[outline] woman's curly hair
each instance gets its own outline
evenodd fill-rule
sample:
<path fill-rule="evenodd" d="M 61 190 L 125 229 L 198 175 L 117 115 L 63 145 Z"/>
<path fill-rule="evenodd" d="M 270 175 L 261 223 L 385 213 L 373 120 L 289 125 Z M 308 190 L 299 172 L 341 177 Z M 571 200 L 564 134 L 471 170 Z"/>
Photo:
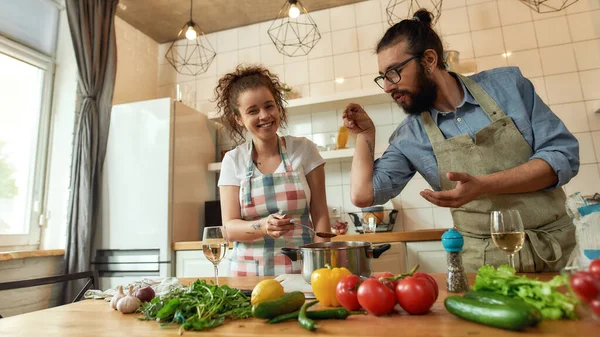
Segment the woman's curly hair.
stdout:
<path fill-rule="evenodd" d="M 240 94 L 250 89 L 254 89 L 262 86 L 267 88 L 273 96 L 276 105 L 280 113 L 280 126 L 285 126 L 287 122 L 286 110 L 284 106 L 285 99 L 282 90 L 283 86 L 278 77 L 278 76 L 261 66 L 249 66 L 239 65 L 236 70 L 223 76 L 219 79 L 218 84 L 214 91 L 217 104 L 217 109 L 220 115 L 221 121 L 229 130 L 231 138 L 238 143 L 245 141 L 245 137 L 244 132 L 245 128 L 237 123 L 236 116 L 240 118 L 238 99 Z"/>

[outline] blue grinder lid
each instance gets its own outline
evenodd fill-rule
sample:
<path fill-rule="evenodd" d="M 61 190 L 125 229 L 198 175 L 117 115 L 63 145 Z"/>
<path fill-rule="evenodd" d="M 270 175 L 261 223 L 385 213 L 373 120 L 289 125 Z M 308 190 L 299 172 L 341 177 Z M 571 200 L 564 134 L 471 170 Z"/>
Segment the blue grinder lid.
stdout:
<path fill-rule="evenodd" d="M 464 240 L 462 235 L 457 231 L 453 229 L 449 229 L 449 230 L 445 232 L 442 236 L 442 244 L 446 252 L 461 252 L 464 244 Z"/>

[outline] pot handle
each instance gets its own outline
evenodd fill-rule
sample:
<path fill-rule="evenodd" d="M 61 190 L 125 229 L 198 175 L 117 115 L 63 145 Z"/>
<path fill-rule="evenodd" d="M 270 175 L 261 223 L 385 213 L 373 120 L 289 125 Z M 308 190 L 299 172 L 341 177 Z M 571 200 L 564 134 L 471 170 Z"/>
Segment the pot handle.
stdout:
<path fill-rule="evenodd" d="M 380 245 L 370 248 L 369 251 L 370 255 L 374 258 L 378 258 L 381 254 L 391 248 L 391 244 L 387 243 L 385 244 Z"/>
<path fill-rule="evenodd" d="M 361 226 L 361 222 L 359 218 L 355 213 L 350 212 L 346 213 L 352 218 L 353 223 L 355 227 L 356 228 L 357 228 Z"/>
<path fill-rule="evenodd" d="M 300 252 L 300 250 L 296 248 L 282 248 L 281 247 L 280 252 L 288 257 L 291 261 L 295 261 L 303 259 L 302 258 Z"/>

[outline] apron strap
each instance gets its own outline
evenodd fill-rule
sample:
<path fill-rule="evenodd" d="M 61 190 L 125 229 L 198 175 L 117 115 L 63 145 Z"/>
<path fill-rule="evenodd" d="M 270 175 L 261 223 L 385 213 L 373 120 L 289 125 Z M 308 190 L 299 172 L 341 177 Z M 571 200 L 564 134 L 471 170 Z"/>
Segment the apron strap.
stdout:
<path fill-rule="evenodd" d="M 247 205 L 251 205 L 252 201 L 251 194 L 251 182 L 253 174 L 254 164 L 252 158 L 253 146 L 253 142 L 251 139 L 248 143 L 249 153 L 249 161 L 247 165 L 246 170 L 245 178 L 247 181 L 247 187 L 243 197 L 244 199 L 244 204 Z"/>
<path fill-rule="evenodd" d="M 425 111 L 421 113 L 423 125 L 435 152 L 436 148 L 436 145 L 442 143 L 445 139 L 440 129 L 433 120 L 429 111 Z"/>
<path fill-rule="evenodd" d="M 250 205 L 252 201 L 251 196 L 251 181 L 253 176 L 254 168 L 254 163 L 252 159 L 253 145 L 252 139 L 248 144 L 249 150 L 249 161 L 247 165 L 245 177 L 248 181 L 246 191 L 244 195 L 244 201 L 246 205 Z M 281 141 L 279 136 L 277 134 L 278 149 L 283 163 L 287 172 L 292 172 L 293 170 L 290 160 L 289 160 L 285 145 Z"/>
<path fill-rule="evenodd" d="M 505 114 L 498 104 L 496 102 L 479 84 L 470 78 L 460 74 L 456 74 L 463 82 L 468 90 L 488 115 L 491 120 L 495 121 L 505 116 Z"/>
<path fill-rule="evenodd" d="M 293 170 L 287 151 L 285 143 L 281 141 L 279 137 L 278 136 L 278 141 L 279 151 L 286 170 L 286 172 L 292 172 Z"/>
<path fill-rule="evenodd" d="M 559 242 L 550 234 L 546 231 L 541 229 L 529 229 L 524 231 L 525 232 L 531 243 L 534 253 L 543 261 L 548 264 L 556 263 L 558 261 L 562 258 L 562 250 Z M 546 245 L 540 241 L 540 236 L 543 237 L 550 242 L 552 252 L 554 256 L 554 260 L 550 257 L 543 256 L 540 252 L 541 248 Z"/>

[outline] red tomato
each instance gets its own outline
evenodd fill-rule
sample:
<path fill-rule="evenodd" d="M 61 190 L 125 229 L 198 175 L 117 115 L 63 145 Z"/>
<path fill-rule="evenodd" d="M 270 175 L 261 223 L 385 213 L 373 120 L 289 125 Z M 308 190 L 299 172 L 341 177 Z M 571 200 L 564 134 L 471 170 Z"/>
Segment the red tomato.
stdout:
<path fill-rule="evenodd" d="M 388 278 L 392 278 L 396 276 L 389 272 L 382 272 L 380 273 L 376 273 L 374 274 L 374 278 L 376 279 L 387 286 L 393 291 L 395 291 L 395 288 L 399 281 L 399 280 L 394 281 L 386 280 Z"/>
<path fill-rule="evenodd" d="M 589 267 L 589 272 L 593 274 L 600 275 L 600 259 L 596 259 L 592 261 Z"/>
<path fill-rule="evenodd" d="M 401 307 L 409 313 L 412 314 L 418 315 L 427 313 L 435 301 L 435 291 L 433 285 L 426 278 L 420 277 L 406 277 L 397 284 L 396 291 L 396 298 Z"/>
<path fill-rule="evenodd" d="M 571 287 L 576 294 L 579 298 L 581 300 L 586 303 L 596 299 L 600 291 L 596 285 L 593 276 L 589 272 L 583 271 L 579 271 L 570 278 L 570 283 Z"/>
<path fill-rule="evenodd" d="M 360 276 L 352 275 L 348 275 L 340 280 L 336 288 L 336 297 L 339 303 L 346 309 L 352 311 L 359 310 L 361 306 L 358 301 L 357 296 L 358 289 L 361 282 Z"/>
<path fill-rule="evenodd" d="M 420 272 L 416 272 L 412 275 L 415 277 L 420 278 L 426 278 L 431 284 L 434 289 L 435 295 L 435 300 L 437 300 L 439 293 L 439 288 L 437 283 L 435 279 L 430 275 L 425 273 Z"/>
<path fill-rule="evenodd" d="M 595 299 L 590 302 L 590 306 L 594 315 L 598 318 L 600 318 L 600 299 Z"/>
<path fill-rule="evenodd" d="M 362 282 L 358 289 L 357 299 L 361 306 L 370 313 L 377 316 L 391 313 L 396 305 L 396 299 L 392 290 L 376 279 L 372 278 Z"/>

